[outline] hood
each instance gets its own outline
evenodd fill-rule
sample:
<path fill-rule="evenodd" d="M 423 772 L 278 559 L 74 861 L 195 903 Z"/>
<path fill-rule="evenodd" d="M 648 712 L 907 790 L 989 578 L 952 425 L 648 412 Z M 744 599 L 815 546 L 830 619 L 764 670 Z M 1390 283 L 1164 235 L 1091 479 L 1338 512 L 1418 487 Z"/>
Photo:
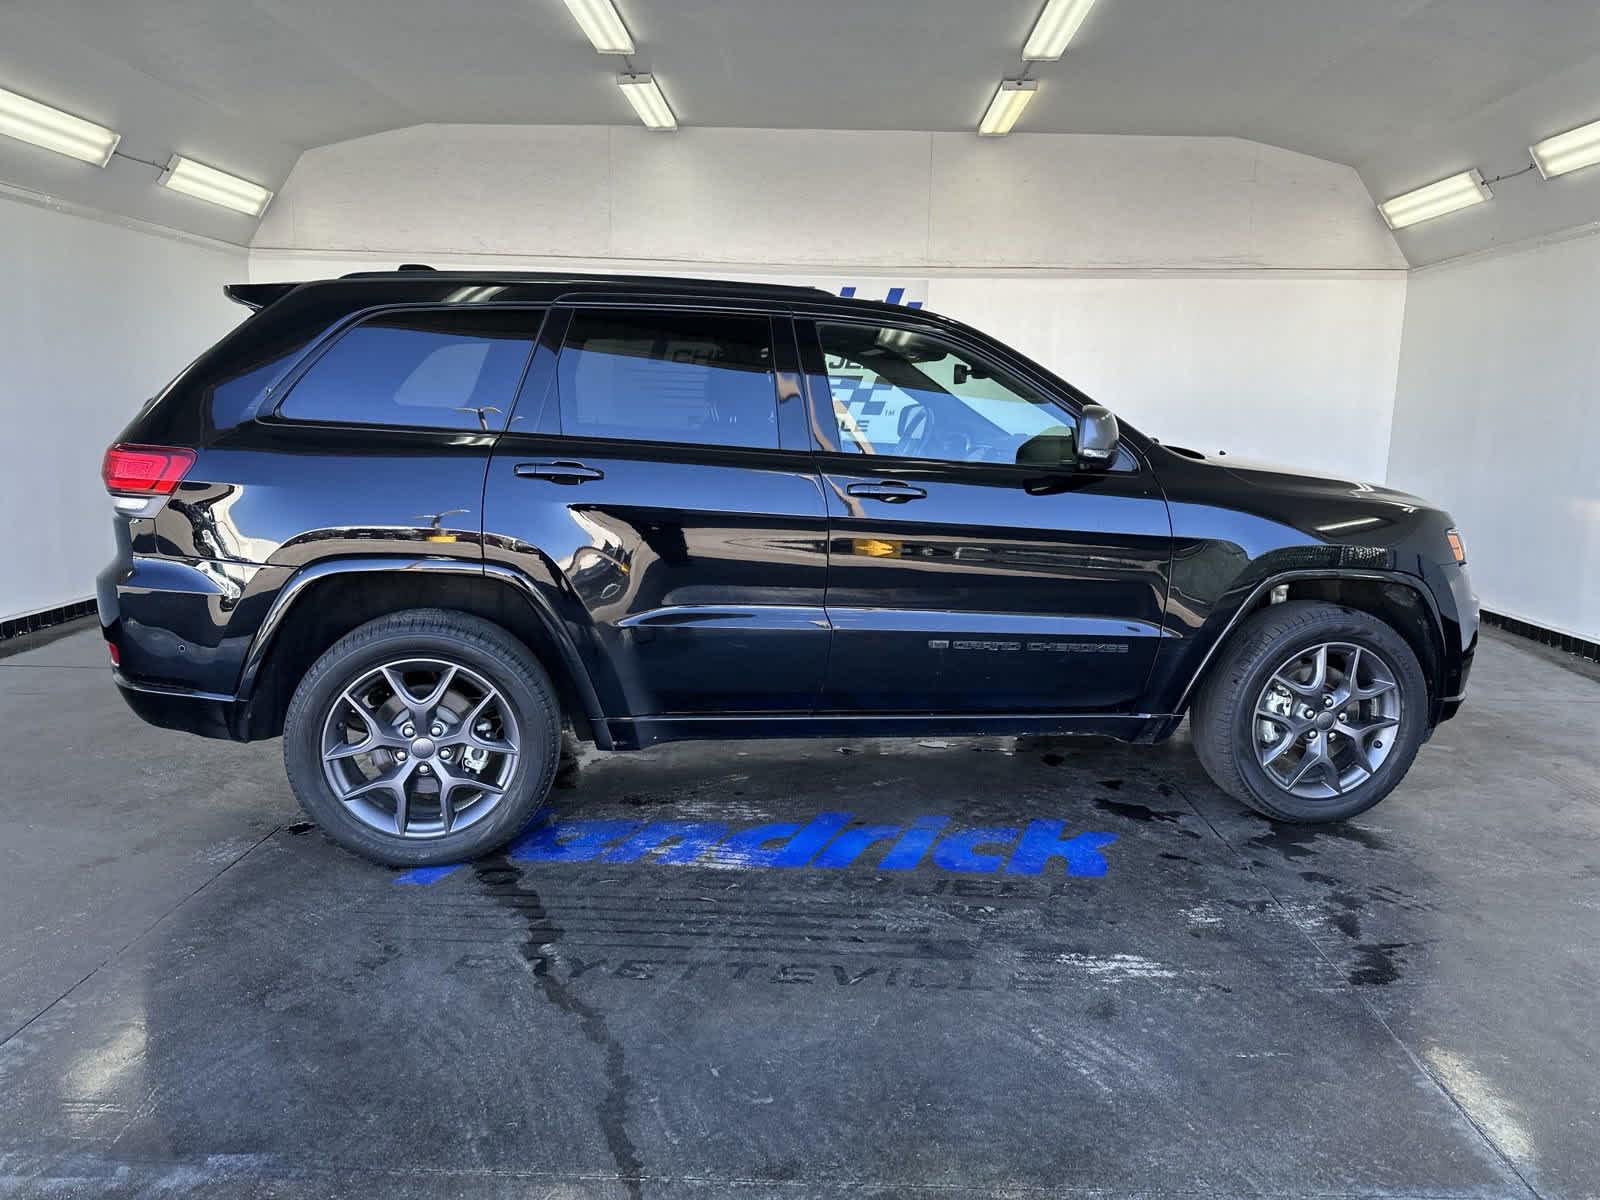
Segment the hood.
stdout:
<path fill-rule="evenodd" d="M 1240 483 L 1280 493 L 1360 500 L 1410 509 L 1425 509 L 1431 507 L 1424 499 L 1377 483 L 1359 481 L 1319 472 L 1225 454 L 1207 455 L 1185 448 L 1168 446 L 1164 448 L 1189 460 L 1218 470 Z"/>

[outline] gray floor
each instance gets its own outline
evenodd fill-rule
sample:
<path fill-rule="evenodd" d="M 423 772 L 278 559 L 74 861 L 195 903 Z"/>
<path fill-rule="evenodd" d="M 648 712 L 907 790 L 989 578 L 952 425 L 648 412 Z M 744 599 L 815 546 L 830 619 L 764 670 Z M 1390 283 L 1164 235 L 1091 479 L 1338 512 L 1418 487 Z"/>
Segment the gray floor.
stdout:
<path fill-rule="evenodd" d="M 120 706 L 91 631 L 0 660 L 0 722 L 8 746 L 0 818 L 0 1192 L 23 1195 L 886 1196 L 1600 1196 L 1600 683 L 1519 642 L 1488 640 L 1462 718 L 1442 728 L 1399 793 L 1355 824 L 1318 834 L 1264 825 L 1208 785 L 1183 738 L 1151 750 L 1094 741 L 720 744 L 587 759 L 553 804 L 568 819 L 716 821 L 738 829 L 838 812 L 889 826 L 945 815 L 953 828 L 1061 820 L 1065 831 L 1116 835 L 1069 873 L 1059 857 L 1038 875 L 878 867 L 874 856 L 837 868 L 537 861 L 537 845 L 427 881 L 363 864 L 303 825 L 284 784 L 276 744 L 239 747 L 147 730 Z"/>

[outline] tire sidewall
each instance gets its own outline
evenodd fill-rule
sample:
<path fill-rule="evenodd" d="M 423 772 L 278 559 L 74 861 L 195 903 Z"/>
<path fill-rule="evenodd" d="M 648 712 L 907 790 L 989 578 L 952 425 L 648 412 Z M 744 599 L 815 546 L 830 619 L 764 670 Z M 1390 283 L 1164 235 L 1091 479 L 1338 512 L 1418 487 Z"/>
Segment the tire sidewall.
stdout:
<path fill-rule="evenodd" d="M 1350 612 L 1349 616 L 1317 626 L 1287 631 L 1265 643 L 1258 651 L 1256 662 L 1244 675 L 1236 693 L 1229 734 L 1240 777 L 1262 807 L 1288 820 L 1335 821 L 1363 812 L 1386 796 L 1407 773 L 1422 743 L 1428 720 L 1428 691 L 1420 664 L 1406 642 L 1381 624 Z M 1400 723 L 1397 742 L 1373 776 L 1336 798 L 1317 800 L 1297 796 L 1280 787 L 1257 759 L 1254 710 L 1256 701 L 1272 674 L 1296 653 L 1323 643 L 1350 643 L 1379 655 L 1392 670 L 1400 692 Z"/>
<path fill-rule="evenodd" d="M 284 761 L 293 788 L 303 807 L 327 836 L 361 855 L 396 866 L 465 861 L 509 839 L 525 824 L 545 793 L 559 750 L 559 723 L 550 689 L 540 696 L 540 679 L 531 684 L 502 658 L 469 642 L 429 632 L 396 629 L 348 650 L 336 643 L 309 671 L 291 701 L 284 727 Z M 363 675 L 385 663 L 412 656 L 454 662 L 481 675 L 503 694 L 514 708 L 522 743 L 517 766 L 495 811 L 465 829 L 435 838 L 404 839 L 372 829 L 352 815 L 325 779 L 321 757 L 321 732 L 331 706 L 340 693 Z"/>

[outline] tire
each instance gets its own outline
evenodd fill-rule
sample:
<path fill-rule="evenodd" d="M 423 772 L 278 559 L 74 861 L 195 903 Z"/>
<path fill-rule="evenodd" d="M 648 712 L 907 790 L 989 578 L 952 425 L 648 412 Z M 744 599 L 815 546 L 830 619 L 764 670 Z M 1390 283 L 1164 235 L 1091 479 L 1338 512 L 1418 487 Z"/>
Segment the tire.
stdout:
<path fill-rule="evenodd" d="M 1396 630 L 1366 612 L 1324 602 L 1287 601 L 1255 613 L 1241 625 L 1200 687 L 1190 716 L 1193 741 L 1204 770 L 1221 789 L 1263 815 L 1277 821 L 1312 824 L 1337 822 L 1364 811 L 1382 800 L 1404 777 L 1425 737 L 1429 713 L 1428 686 L 1415 653 Z M 1331 704 L 1332 729 L 1304 723 L 1309 710 L 1321 724 L 1329 696 L 1346 695 L 1343 666 L 1356 675 L 1356 698 Z M 1322 686 L 1316 687 L 1317 646 L 1325 650 Z M 1315 759 L 1293 791 L 1287 785 L 1308 759 Z M 1269 766 L 1261 758 L 1276 752 L 1277 756 Z"/>
<path fill-rule="evenodd" d="M 560 757 L 561 721 L 556 691 L 544 669 L 524 644 L 493 623 L 465 613 L 419 608 L 384 616 L 358 627 L 330 647 L 300 680 L 289 705 L 284 726 L 284 757 L 289 782 L 304 812 L 335 842 L 375 862 L 397 867 L 463 862 L 501 847 L 525 826 L 547 795 Z M 432 708 L 414 707 L 438 691 Z"/>

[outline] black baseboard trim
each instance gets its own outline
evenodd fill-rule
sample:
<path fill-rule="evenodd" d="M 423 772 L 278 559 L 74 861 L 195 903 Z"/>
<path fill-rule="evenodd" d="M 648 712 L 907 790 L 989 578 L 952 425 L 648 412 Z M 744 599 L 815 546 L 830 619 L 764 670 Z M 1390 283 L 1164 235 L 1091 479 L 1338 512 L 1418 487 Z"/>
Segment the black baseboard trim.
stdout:
<path fill-rule="evenodd" d="M 96 601 L 92 598 L 0 621 L 0 642 L 2 642 L 95 614 L 97 610 Z"/>
<path fill-rule="evenodd" d="M 1593 662 L 1600 662 L 1600 642 L 1589 640 L 1566 634 L 1515 618 L 1484 610 L 1479 614 L 1483 623 L 1516 635 Z"/>

